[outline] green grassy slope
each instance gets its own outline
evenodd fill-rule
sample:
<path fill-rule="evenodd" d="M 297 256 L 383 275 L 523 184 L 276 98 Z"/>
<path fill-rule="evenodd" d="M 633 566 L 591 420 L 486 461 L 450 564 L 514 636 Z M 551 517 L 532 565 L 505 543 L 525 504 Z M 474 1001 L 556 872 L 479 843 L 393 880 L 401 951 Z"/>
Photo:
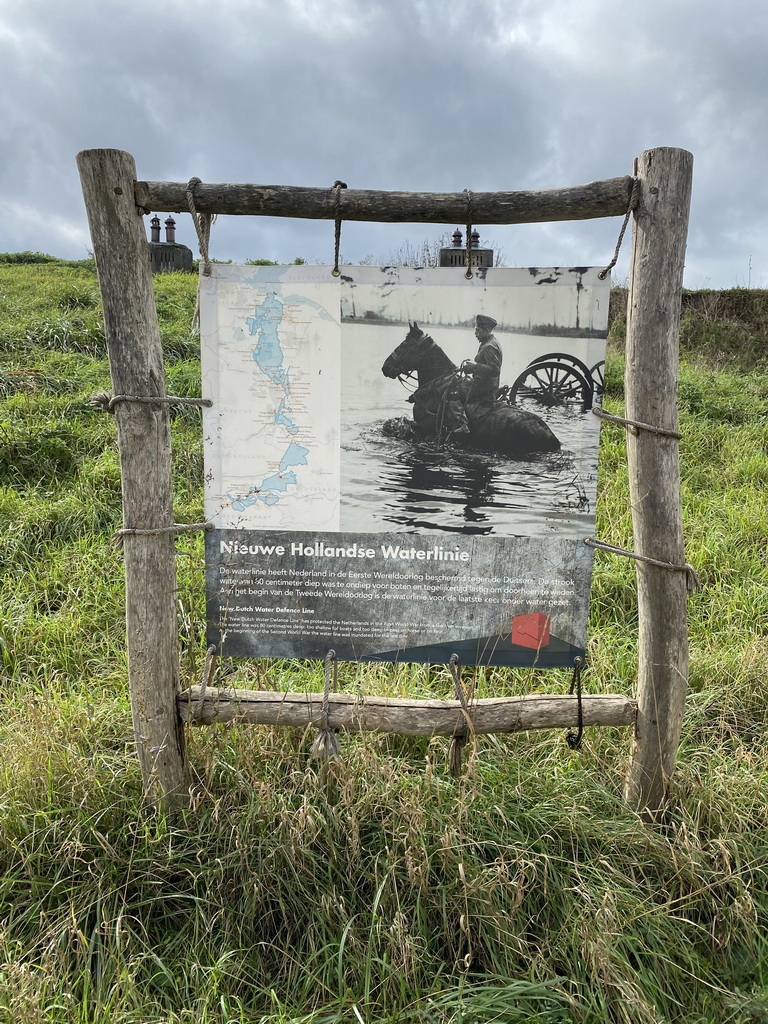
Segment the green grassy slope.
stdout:
<path fill-rule="evenodd" d="M 192 809 L 171 818 L 144 815 L 126 691 L 121 556 L 110 540 L 121 521 L 119 472 L 113 420 L 88 406 L 92 392 L 110 389 L 95 273 L 88 264 L 0 265 L 0 665 L 3 707 L 0 776 L 0 1023 L 122 1024 L 150 1022 L 427 1021 L 733 1022 L 768 1021 L 768 740 L 768 374 L 763 291 L 686 296 L 680 388 L 685 525 L 689 557 L 705 584 L 691 599 L 691 685 L 681 751 L 666 823 L 651 829 L 621 807 L 620 794 L 629 741 L 627 730 L 589 730 L 577 754 L 556 734 L 513 735 L 494 744 L 479 738 L 460 781 L 448 776 L 446 742 L 368 736 L 348 738 L 324 785 L 307 755 L 312 736 L 287 730 L 237 727 L 190 731 L 187 747 L 196 789 Z M 587 689 L 632 693 L 636 674 L 636 605 L 633 563 L 598 552 L 593 587 Z M 170 393 L 200 394 L 197 342 L 191 330 L 195 279 L 172 275 L 155 279 Z M 180 538 L 178 607 L 184 684 L 199 681 L 204 648 L 201 538 Z M 597 536 L 631 548 L 624 434 L 604 428 Z M 177 520 L 202 519 L 200 412 L 184 407 L 172 412 Z M 343 665 L 339 683 L 354 692 L 450 694 L 450 678 L 428 668 Z M 322 670 L 315 664 L 271 661 L 243 669 L 253 684 L 278 689 L 322 688 Z M 481 672 L 481 691 L 496 694 L 567 688 L 565 673 Z M 618 295 L 607 376 L 606 409 L 622 411 L 623 329 Z"/>

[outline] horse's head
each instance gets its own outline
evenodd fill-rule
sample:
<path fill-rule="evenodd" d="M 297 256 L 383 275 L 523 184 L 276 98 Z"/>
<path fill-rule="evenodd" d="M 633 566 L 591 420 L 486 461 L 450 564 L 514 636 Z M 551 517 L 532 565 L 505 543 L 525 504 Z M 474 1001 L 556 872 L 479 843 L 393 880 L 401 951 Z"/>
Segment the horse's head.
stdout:
<path fill-rule="evenodd" d="M 417 322 L 409 323 L 409 331 L 404 340 L 387 358 L 382 367 L 382 373 L 389 378 L 395 378 L 421 368 L 421 356 L 424 350 L 432 341 L 418 326 Z"/>

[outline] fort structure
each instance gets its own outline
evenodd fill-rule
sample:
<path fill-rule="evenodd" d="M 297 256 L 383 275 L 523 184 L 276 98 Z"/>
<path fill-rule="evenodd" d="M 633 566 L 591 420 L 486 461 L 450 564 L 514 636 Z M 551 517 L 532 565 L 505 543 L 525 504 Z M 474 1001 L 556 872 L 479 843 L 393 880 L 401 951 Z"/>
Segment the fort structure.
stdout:
<path fill-rule="evenodd" d="M 457 227 L 452 236 L 452 246 L 440 249 L 439 267 L 452 267 L 459 266 L 464 268 L 467 264 L 467 249 L 462 240 L 462 232 Z M 494 267 L 494 249 L 480 248 L 480 236 L 477 230 L 471 232 L 470 237 L 471 252 L 470 257 L 471 267 Z"/>
<path fill-rule="evenodd" d="M 153 273 L 163 273 L 176 272 L 193 273 L 193 252 L 186 246 L 177 242 L 175 236 L 176 222 L 170 214 L 165 221 L 165 241 L 160 240 L 161 221 L 159 216 L 155 213 L 150 222 L 150 265 Z"/>

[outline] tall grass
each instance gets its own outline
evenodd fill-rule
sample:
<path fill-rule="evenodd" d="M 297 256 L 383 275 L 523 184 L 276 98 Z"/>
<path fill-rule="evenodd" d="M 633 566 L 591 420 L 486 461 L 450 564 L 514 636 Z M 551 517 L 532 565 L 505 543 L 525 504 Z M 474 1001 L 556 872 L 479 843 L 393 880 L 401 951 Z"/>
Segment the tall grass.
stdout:
<path fill-rule="evenodd" d="M 705 583 L 690 603 L 692 665 L 683 740 L 666 821 L 651 829 L 624 808 L 619 795 L 630 742 L 626 729 L 589 730 L 580 753 L 549 733 L 476 741 L 460 781 L 446 770 L 447 742 L 370 736 L 343 738 L 344 755 L 321 780 L 308 754 L 312 737 L 301 731 L 236 726 L 190 731 L 186 742 L 193 785 L 191 808 L 168 817 L 145 814 L 125 685 L 122 565 L 110 537 L 121 521 L 119 471 L 112 419 L 88 406 L 92 391 L 109 389 L 94 272 L 85 267 L 0 265 L 0 664 L 3 704 L 0 776 L 0 1022 L 75 1024 L 384 1021 L 415 1022 L 768 1022 L 768 834 L 766 712 L 768 633 L 768 524 L 766 419 L 768 378 L 756 345 L 726 369 L 707 335 L 687 334 L 680 388 L 687 554 Z M 633 693 L 637 656 L 634 568 L 630 561 L 596 554 L 586 686 L 595 690 Z M 155 280 L 171 393 L 199 393 L 193 279 L 176 275 Z M 184 684 L 198 680 L 204 654 L 201 538 L 179 539 L 177 606 Z M 601 453 L 598 536 L 631 547 L 624 435 L 606 426 Z M 176 514 L 181 521 L 201 519 L 202 455 L 197 410 L 185 408 L 173 414 Z M 449 695 L 450 679 L 437 667 L 342 665 L 341 684 L 353 692 Z M 221 665 L 249 686 L 298 690 L 321 688 L 321 670 L 311 662 L 270 661 Z M 480 692 L 502 694 L 567 687 L 560 673 L 479 671 Z M 622 323 L 617 318 L 611 335 L 606 407 L 622 411 Z"/>

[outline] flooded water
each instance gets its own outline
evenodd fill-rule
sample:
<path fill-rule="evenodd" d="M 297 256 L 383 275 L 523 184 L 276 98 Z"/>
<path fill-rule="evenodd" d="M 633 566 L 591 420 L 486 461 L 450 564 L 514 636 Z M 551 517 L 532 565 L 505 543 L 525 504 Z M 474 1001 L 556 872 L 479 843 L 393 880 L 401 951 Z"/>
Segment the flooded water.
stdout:
<path fill-rule="evenodd" d="M 412 415 L 406 392 L 397 381 L 382 377 L 381 362 L 404 336 L 404 330 L 390 327 L 378 329 L 378 343 L 367 359 L 351 360 L 343 381 L 341 530 L 367 532 L 406 532 L 419 531 L 508 536 L 554 536 L 576 539 L 593 533 L 599 420 L 575 402 L 548 409 L 529 399 L 519 405 L 543 417 L 561 442 L 562 450 L 519 461 L 488 452 L 470 451 L 432 442 L 403 440 L 384 435 L 381 428 L 387 418 Z M 551 350 L 568 351 L 562 342 L 553 344 L 553 339 L 530 339 L 518 335 L 513 338 L 518 350 L 502 373 L 502 383 L 511 383 L 531 359 Z M 474 353 L 472 348 L 461 355 L 450 353 L 455 362 Z M 583 355 L 569 338 L 570 352 Z M 376 329 L 362 328 L 365 336 Z"/>

